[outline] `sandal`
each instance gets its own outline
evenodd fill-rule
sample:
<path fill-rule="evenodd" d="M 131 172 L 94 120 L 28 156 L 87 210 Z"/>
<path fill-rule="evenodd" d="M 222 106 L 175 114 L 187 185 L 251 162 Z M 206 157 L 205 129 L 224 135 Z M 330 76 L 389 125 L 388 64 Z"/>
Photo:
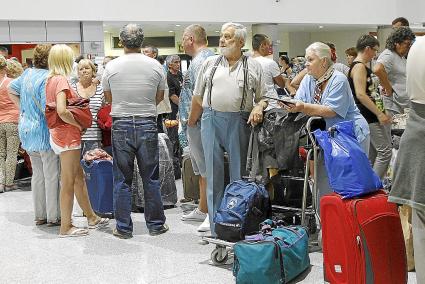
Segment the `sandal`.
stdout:
<path fill-rule="evenodd" d="M 35 225 L 38 226 L 43 225 L 47 223 L 47 220 L 45 219 L 40 219 L 35 221 Z"/>
<path fill-rule="evenodd" d="M 89 232 L 87 229 L 73 227 L 73 228 L 70 229 L 70 233 L 64 234 L 59 234 L 59 238 L 75 237 L 86 236 L 90 233 Z"/>
<path fill-rule="evenodd" d="M 60 226 L 61 224 L 61 220 L 57 220 L 59 221 L 51 222 L 47 222 L 47 227 L 49 227 Z"/>
<path fill-rule="evenodd" d="M 88 228 L 91 229 L 95 229 L 106 226 L 109 224 L 109 218 L 103 218 L 99 217 L 99 218 L 95 224 L 88 224 Z"/>

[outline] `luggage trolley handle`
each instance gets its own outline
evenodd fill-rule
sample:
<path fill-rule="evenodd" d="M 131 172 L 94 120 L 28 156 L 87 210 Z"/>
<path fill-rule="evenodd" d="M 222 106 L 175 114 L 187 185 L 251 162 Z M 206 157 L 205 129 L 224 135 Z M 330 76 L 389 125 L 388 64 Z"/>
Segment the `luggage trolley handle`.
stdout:
<path fill-rule="evenodd" d="M 314 159 L 313 168 L 314 168 L 313 175 L 313 181 L 314 179 L 312 194 L 312 206 L 313 211 L 317 214 L 317 184 L 316 180 L 317 170 L 318 146 L 312 132 L 311 126 L 314 121 L 323 120 L 323 118 L 315 116 L 309 118 L 306 124 L 306 129 L 309 136 L 310 141 L 313 147 L 308 151 L 307 156 L 306 168 L 305 172 L 303 192 L 302 206 L 301 217 L 301 225 L 306 227 L 306 222 L 305 213 L 307 205 L 307 192 L 309 184 L 308 177 L 309 177 L 310 167 L 309 162 L 313 154 L 313 161 Z M 320 221 L 320 216 L 319 219 Z"/>
<path fill-rule="evenodd" d="M 323 120 L 323 118 L 321 117 L 314 116 L 309 118 L 306 125 L 306 129 L 308 133 L 310 140 L 313 146 L 313 147 L 317 147 L 317 144 L 313 135 L 311 128 L 311 126 L 314 121 Z"/>

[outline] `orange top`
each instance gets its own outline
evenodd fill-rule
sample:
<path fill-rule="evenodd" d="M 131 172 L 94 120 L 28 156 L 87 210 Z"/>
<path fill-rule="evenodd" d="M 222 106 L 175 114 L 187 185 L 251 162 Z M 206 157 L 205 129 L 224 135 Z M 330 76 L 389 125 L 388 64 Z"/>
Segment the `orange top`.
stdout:
<path fill-rule="evenodd" d="M 65 124 L 49 130 L 52 139 L 55 144 L 61 147 L 75 147 L 81 144 L 81 134 L 78 128 L 69 124 Z M 70 86 L 68 80 L 63 76 L 58 75 L 48 78 L 46 85 L 46 104 L 53 102 L 56 102 L 57 94 L 63 91 L 66 95 L 67 99 L 77 96 L 76 95 L 73 90 Z"/>
<path fill-rule="evenodd" d="M 14 79 L 9 78 L 5 76 L 1 79 L 0 80 L 0 123 L 18 123 L 19 117 L 19 110 L 18 108 L 12 101 L 9 97 L 8 92 L 8 87 L 9 83 Z"/>

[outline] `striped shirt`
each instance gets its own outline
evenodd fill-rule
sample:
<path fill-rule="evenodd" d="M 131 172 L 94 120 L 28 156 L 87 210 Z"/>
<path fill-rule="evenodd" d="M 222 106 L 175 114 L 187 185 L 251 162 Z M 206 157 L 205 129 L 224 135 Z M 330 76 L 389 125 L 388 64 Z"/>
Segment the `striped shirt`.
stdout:
<path fill-rule="evenodd" d="M 89 106 L 90 106 L 90 110 L 92 114 L 92 123 L 91 127 L 89 127 L 81 138 L 83 140 L 97 141 L 101 141 L 102 139 L 102 134 L 101 130 L 98 125 L 97 120 L 97 115 L 99 110 L 102 106 L 104 101 L 104 96 L 102 87 L 99 83 L 99 85 L 97 85 L 95 95 L 91 96 Z M 77 83 L 76 83 L 71 84 L 71 85 L 78 95 L 78 96 L 82 97 L 78 92 Z"/>

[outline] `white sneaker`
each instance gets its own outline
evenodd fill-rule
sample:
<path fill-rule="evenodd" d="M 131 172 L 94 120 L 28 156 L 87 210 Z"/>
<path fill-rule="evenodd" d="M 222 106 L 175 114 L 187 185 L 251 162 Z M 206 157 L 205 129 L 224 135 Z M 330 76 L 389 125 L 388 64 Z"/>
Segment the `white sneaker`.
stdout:
<path fill-rule="evenodd" d="M 202 224 L 198 227 L 197 231 L 200 232 L 210 232 L 210 226 L 209 217 L 207 213 L 206 216 L 206 217 Z"/>
<path fill-rule="evenodd" d="M 207 216 L 207 213 L 205 213 L 201 212 L 198 208 L 195 208 L 193 211 L 185 215 L 182 215 L 181 220 L 184 221 L 196 221 L 200 222 L 204 221 L 206 216 Z"/>

